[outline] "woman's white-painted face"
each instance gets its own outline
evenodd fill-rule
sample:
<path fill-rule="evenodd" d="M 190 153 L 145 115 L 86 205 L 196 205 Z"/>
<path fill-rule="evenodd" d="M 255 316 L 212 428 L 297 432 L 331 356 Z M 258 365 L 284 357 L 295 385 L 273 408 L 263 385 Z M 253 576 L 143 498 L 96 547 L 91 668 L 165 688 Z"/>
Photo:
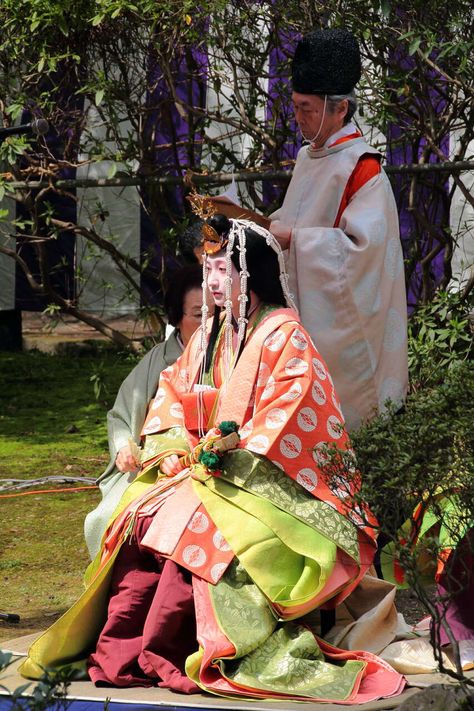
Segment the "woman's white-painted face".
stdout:
<path fill-rule="evenodd" d="M 215 256 L 207 255 L 208 277 L 208 287 L 214 300 L 215 305 L 223 308 L 226 295 L 226 259 L 224 254 L 221 252 Z M 231 295 L 233 310 L 238 309 L 238 297 L 240 293 L 240 281 L 238 271 L 232 263 L 231 276 L 232 283 L 231 290 Z"/>

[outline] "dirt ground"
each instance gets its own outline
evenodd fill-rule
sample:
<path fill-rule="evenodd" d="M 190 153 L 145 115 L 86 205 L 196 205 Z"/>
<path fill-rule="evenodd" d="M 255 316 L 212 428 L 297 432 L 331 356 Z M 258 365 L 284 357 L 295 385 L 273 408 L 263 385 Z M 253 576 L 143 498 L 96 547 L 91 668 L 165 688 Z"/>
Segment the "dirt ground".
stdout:
<path fill-rule="evenodd" d="M 36 349 L 51 353 L 56 351 L 63 344 L 79 344 L 85 341 L 96 341 L 111 342 L 105 336 L 87 324 L 67 315 L 62 316 L 60 322 L 41 312 L 22 311 L 22 328 L 23 348 L 27 350 Z M 152 337 L 154 333 L 152 326 L 136 319 L 133 314 L 105 318 L 107 325 L 133 339 L 138 341 L 146 337 Z"/>

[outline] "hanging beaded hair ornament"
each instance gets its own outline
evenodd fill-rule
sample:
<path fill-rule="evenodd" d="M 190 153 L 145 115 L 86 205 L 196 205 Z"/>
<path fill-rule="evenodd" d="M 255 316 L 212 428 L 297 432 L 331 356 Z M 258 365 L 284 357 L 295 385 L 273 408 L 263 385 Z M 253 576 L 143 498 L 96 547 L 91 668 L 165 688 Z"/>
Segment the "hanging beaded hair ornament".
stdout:
<path fill-rule="evenodd" d="M 193 212 L 205 221 L 202 230 L 204 255 L 212 256 L 225 249 L 226 268 L 224 312 L 224 350 L 223 355 L 225 379 L 224 388 L 228 382 L 236 363 L 232 353 L 239 353 L 245 336 L 248 322 L 247 306 L 248 298 L 247 284 L 249 275 L 246 260 L 246 230 L 250 229 L 264 239 L 269 247 L 277 254 L 280 272 L 279 278 L 287 306 L 297 312 L 297 308 L 289 288 L 288 275 L 286 271 L 283 253 L 279 244 L 275 238 L 268 230 L 249 220 L 229 219 L 231 227 L 226 235 L 219 235 L 215 229 L 207 223 L 208 219 L 216 214 L 218 210 L 212 200 L 194 192 L 187 197 L 191 204 Z M 232 265 L 231 256 L 235 245 L 239 253 L 240 280 L 239 313 L 237 321 L 237 342 L 234 350 L 233 348 L 232 289 Z M 208 311 L 206 295 L 208 287 L 208 270 L 206 256 L 203 258 L 203 291 L 200 352 L 205 352 L 207 345 L 206 326 Z"/>

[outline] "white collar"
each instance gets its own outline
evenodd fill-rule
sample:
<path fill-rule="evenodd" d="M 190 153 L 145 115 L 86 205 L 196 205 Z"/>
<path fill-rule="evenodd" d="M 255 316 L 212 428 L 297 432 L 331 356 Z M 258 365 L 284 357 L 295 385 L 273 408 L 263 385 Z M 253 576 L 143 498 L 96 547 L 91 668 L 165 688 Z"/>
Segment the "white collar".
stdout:
<path fill-rule="evenodd" d="M 332 144 L 341 138 L 352 134 L 358 131 L 357 127 L 351 122 L 345 125 L 340 129 L 329 137 L 325 142 L 324 147 L 326 147 Z"/>
<path fill-rule="evenodd" d="M 331 154 L 339 152 L 346 149 L 356 143 L 364 140 L 357 129 L 354 124 L 350 123 L 331 135 L 322 148 L 316 149 L 312 148 L 310 143 L 307 147 L 307 153 L 309 157 L 315 159 L 324 157 Z M 360 134 L 352 138 L 333 145 L 337 140 L 354 133 Z"/>

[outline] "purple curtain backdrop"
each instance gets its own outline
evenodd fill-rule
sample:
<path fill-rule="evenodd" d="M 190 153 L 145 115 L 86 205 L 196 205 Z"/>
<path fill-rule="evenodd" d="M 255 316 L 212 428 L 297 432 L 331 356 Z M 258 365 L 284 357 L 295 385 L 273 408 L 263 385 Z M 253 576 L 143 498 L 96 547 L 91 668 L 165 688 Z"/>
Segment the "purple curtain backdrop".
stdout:
<path fill-rule="evenodd" d="M 183 176 L 188 169 L 197 167 L 200 163 L 202 140 L 199 121 L 192 112 L 181 113 L 177 107 L 161 68 L 153 59 L 151 54 L 148 68 L 149 78 L 148 86 L 152 87 L 147 96 L 146 103 L 149 112 L 145 130 L 152 139 L 153 151 L 151 158 L 153 173 L 161 175 Z M 184 215 L 184 190 L 179 186 L 163 188 L 160 195 L 160 211 L 157 217 L 156 205 L 150 205 L 145 191 L 142 195 L 146 208 L 141 210 L 141 239 L 140 250 L 142 255 L 151 258 L 151 272 L 156 276 L 142 277 L 142 301 L 156 302 L 157 284 L 156 275 L 160 274 L 163 266 L 169 270 L 176 269 L 177 261 L 168 257 L 163 265 L 163 254 L 160 243 L 160 238 L 153 226 L 148 213 L 153 213 L 161 231 L 170 228 L 178 216 Z M 171 70 L 177 98 L 189 105 L 204 109 L 206 104 L 208 56 L 205 48 L 189 47 L 181 50 L 177 50 L 172 61 Z"/>
<path fill-rule="evenodd" d="M 394 174 L 391 178 L 399 213 L 401 239 L 406 259 L 409 259 L 413 249 L 414 239 L 420 240 L 420 255 L 424 256 L 439 244 L 433 234 L 419 225 L 409 206 L 409 197 L 412 174 Z M 426 220 L 436 230 L 440 232 L 449 227 L 449 207 L 444 199 L 448 191 L 448 181 L 441 184 L 437 183 L 439 173 L 425 173 L 419 176 L 416 198 L 417 207 L 424 210 Z M 426 139 L 410 136 L 411 122 L 407 121 L 403 124 L 389 124 L 387 135 L 387 165 L 396 165 L 418 163 L 427 146 Z M 446 105 L 442 90 L 438 91 L 432 82 L 434 77 L 430 75 L 431 90 L 427 93 L 421 92 L 411 103 L 412 110 L 420 113 L 434 110 L 436 116 L 444 111 Z M 422 270 L 419 262 L 413 265 L 407 288 L 408 310 L 412 311 L 422 295 Z M 430 280 L 434 286 L 439 283 L 443 275 L 444 249 L 431 261 L 430 272 Z M 398 52 L 393 58 L 394 64 L 403 69 L 408 75 L 414 64 L 414 59 Z M 448 161 L 450 145 L 448 134 L 439 143 L 439 147 Z M 430 151 L 428 163 L 439 163 L 439 158 Z M 408 100 L 401 97 L 400 101 Z"/>
<path fill-rule="evenodd" d="M 294 160 L 301 145 L 301 137 L 294 117 L 291 103 L 290 68 L 289 60 L 292 56 L 300 35 L 289 29 L 279 33 L 277 43 L 270 51 L 268 70 L 269 77 L 268 84 L 269 101 L 266 107 L 266 123 L 274 135 L 278 135 L 282 130 L 288 131 L 286 139 L 281 143 L 276 155 L 279 166 L 281 162 Z M 263 181 L 263 201 L 265 205 L 280 205 L 287 189 L 287 183 Z M 265 163 L 271 165 L 272 157 L 268 150 L 265 154 Z"/>

